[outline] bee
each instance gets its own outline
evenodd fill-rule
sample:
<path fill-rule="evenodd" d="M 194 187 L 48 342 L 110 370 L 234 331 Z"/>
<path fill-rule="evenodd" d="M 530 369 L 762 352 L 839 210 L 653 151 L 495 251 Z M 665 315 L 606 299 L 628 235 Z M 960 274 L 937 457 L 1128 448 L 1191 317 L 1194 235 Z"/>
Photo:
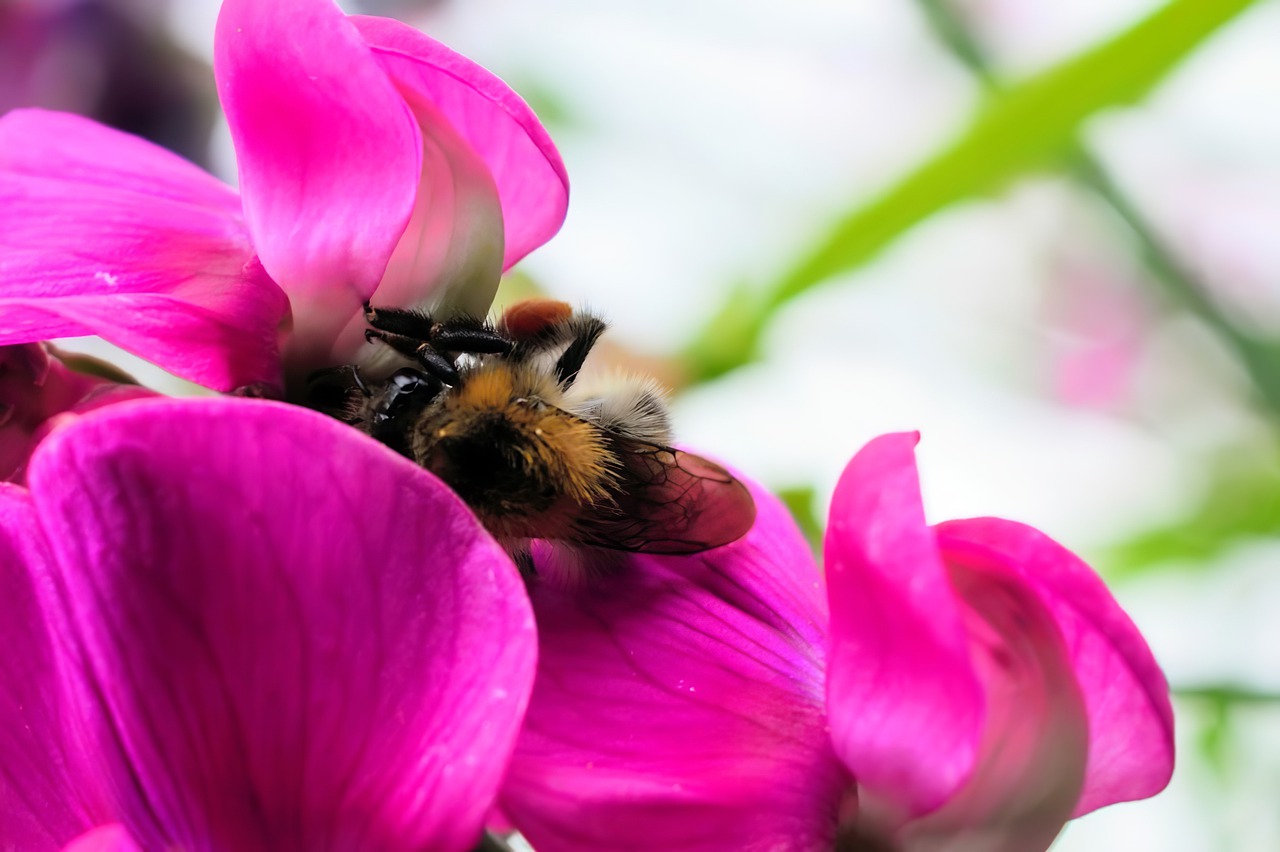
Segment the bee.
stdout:
<path fill-rule="evenodd" d="M 673 448 L 670 417 L 663 393 L 651 380 L 624 379 L 594 393 L 576 383 L 580 372 L 607 325 L 598 316 L 551 299 L 530 299 L 509 306 L 494 325 L 472 317 L 440 321 L 421 311 L 365 307 L 366 339 L 391 348 L 410 363 L 380 382 L 366 382 L 356 366 L 341 367 L 318 376 L 311 387 L 316 406 L 338 416 L 429 470 L 455 491 L 526 572 L 536 573 L 530 546 L 534 540 L 548 540 L 567 556 L 588 549 L 657 554 L 693 554 L 735 541 L 751 529 L 756 509 L 749 490 L 722 467 L 700 456 Z"/>

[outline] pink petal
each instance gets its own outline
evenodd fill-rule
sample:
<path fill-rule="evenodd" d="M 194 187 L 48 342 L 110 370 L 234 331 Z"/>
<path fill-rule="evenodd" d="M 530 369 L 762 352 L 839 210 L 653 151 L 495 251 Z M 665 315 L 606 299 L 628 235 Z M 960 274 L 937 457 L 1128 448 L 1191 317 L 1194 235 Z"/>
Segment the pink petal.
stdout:
<path fill-rule="evenodd" d="M 70 406 L 75 395 L 66 393 L 62 383 L 55 380 L 52 387 L 48 387 L 53 361 L 41 342 L 0 347 L 0 479 L 19 482 L 35 442 L 35 433 L 49 415 Z"/>
<path fill-rule="evenodd" d="M 558 151 L 529 106 L 495 75 L 405 24 L 386 18 L 352 17 L 356 27 L 408 98 L 414 93 L 424 102 L 432 104 L 484 161 L 497 185 L 505 231 L 504 270 L 555 235 L 563 222 L 568 205 L 568 179 Z"/>
<path fill-rule="evenodd" d="M 40 537 L 35 516 L 24 489 L 0 483 L 0 645 L 5 650 L 0 656 L 0 848 L 33 852 L 56 849 L 92 825 L 104 811 L 94 779 L 72 737 L 72 708 L 59 678 L 62 664 L 40 605 L 37 586 L 45 577 L 47 555 Z"/>
<path fill-rule="evenodd" d="M 544 582 L 531 591 L 539 626 L 540 662 L 534 693 L 501 802 L 502 810 L 540 852 L 591 849 L 831 849 L 841 792 L 849 780 L 831 750 L 823 716 L 823 605 L 819 575 L 804 541 L 778 501 L 756 488 L 759 516 L 755 527 L 742 541 L 692 557 L 634 556 L 583 588 L 565 589 Z"/>
<path fill-rule="evenodd" d="M 414 211 L 372 300 L 375 304 L 411 308 L 424 308 L 439 316 L 487 316 L 501 278 L 503 249 L 503 221 L 496 188 L 485 165 L 430 104 L 412 91 L 405 95 L 421 126 L 423 143 L 422 171 Z M 362 310 L 349 311 L 349 321 L 332 348 L 334 361 L 372 363 L 391 354 L 388 346 L 368 347 L 364 333 L 367 327 Z"/>
<path fill-rule="evenodd" d="M 0 172 L 36 178 L 57 178 L 80 185 L 140 194 L 215 212 L 229 219 L 228 231 L 241 232 L 244 227 L 233 224 L 240 214 L 240 201 L 234 190 L 188 161 L 159 146 L 74 114 L 36 109 L 19 109 L 5 114 L 0 125 Z"/>
<path fill-rule="evenodd" d="M 253 383 L 280 384 L 278 328 L 289 307 L 284 296 L 255 262 L 234 192 L 190 164 L 154 145 L 71 115 L 22 109 L 0 119 L 0 305 L 6 317 L 0 344 L 21 343 L 56 337 L 97 334 L 187 379 L 221 391 Z"/>
<path fill-rule="evenodd" d="M 408 220 L 414 202 L 420 170 L 421 142 L 414 117 L 359 35 L 332 0 L 224 0 L 215 37 L 215 74 L 235 145 L 246 218 L 264 267 L 292 298 L 299 325 L 326 319 L 325 309 L 340 301 L 358 306 L 373 293 Z"/>
<path fill-rule="evenodd" d="M 63 848 L 62 852 L 143 852 L 141 847 L 137 845 L 125 827 L 119 824 L 110 824 L 90 831 Z"/>
<path fill-rule="evenodd" d="M 99 690 L 121 819 L 143 848 L 295 849 L 374 848 L 390 850 L 465 849 L 478 837 L 504 771 L 531 685 L 535 660 L 534 626 L 522 583 L 509 560 L 452 493 L 412 464 L 340 423 L 295 407 L 259 401 L 214 399 L 138 402 L 98 413 L 52 435 L 32 459 L 30 480 L 37 511 L 53 548 L 63 603 L 82 627 L 87 666 Z"/>
<path fill-rule="evenodd" d="M 52 429 L 66 421 L 107 405 L 157 395 L 151 391 L 136 385 L 125 385 L 70 370 L 60 359 L 50 356 L 47 344 L 31 343 L 0 347 L 0 479 L 19 482 L 24 478 L 27 460 L 38 444 Z"/>
<path fill-rule="evenodd" d="M 898 836 L 905 850 L 973 849 L 985 852 L 1042 852 L 1048 848 L 1070 817 L 1081 792 L 1087 754 L 1088 732 L 1084 703 L 1063 637 L 1048 610 L 1018 576 L 997 570 L 951 565 L 953 585 L 966 608 L 966 619 L 976 671 L 984 686 L 987 709 L 983 739 L 975 770 L 966 784 L 941 808 L 907 826 Z"/>
<path fill-rule="evenodd" d="M 986 710 L 982 687 L 973 667 L 962 607 L 925 521 L 913 453 L 916 434 L 888 434 L 872 441 L 853 458 L 841 478 L 833 498 L 824 553 L 831 615 L 831 648 L 827 679 L 828 711 L 835 750 L 857 778 L 861 789 L 881 800 L 896 820 L 917 816 L 939 807 L 968 779 L 977 761 Z"/>
<path fill-rule="evenodd" d="M 1089 736 L 1087 772 L 1075 815 L 1083 814 L 1108 804 L 1151 796 L 1163 789 L 1170 778 L 1174 761 L 1173 722 L 1167 682 L 1144 639 L 1096 574 L 1078 557 L 1032 528 L 997 518 L 947 522 L 937 527 L 938 542 L 950 564 L 1009 572 L 1037 596 L 1054 618 L 1070 652 L 1071 663 L 1087 708 Z"/>

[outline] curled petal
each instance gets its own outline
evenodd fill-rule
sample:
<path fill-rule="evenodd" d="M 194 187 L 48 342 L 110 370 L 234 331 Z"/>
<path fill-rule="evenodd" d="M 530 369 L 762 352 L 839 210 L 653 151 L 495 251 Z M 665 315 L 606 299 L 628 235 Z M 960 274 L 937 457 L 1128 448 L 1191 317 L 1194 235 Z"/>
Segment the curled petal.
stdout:
<path fill-rule="evenodd" d="M 413 96 L 433 106 L 488 167 L 497 186 L 505 232 L 504 270 L 552 237 L 563 223 L 568 203 L 568 181 L 563 162 L 549 136 L 528 105 L 495 75 L 409 26 L 388 18 L 352 17 L 354 24 L 408 98 Z"/>
<path fill-rule="evenodd" d="M 515 567 L 451 492 L 418 468 L 340 423 L 296 407 L 258 401 L 219 399 L 140 402 L 97 413 L 53 434 L 33 456 L 29 479 L 37 511 L 51 543 L 60 601 L 73 618 L 103 723 L 102 738 L 121 821 L 143 848 L 275 849 L 290 848 L 466 849 L 478 837 L 497 790 L 531 686 L 536 652 L 531 612 Z"/>
<path fill-rule="evenodd" d="M 264 268 L 292 296 L 298 316 L 307 315 L 301 304 L 314 300 L 327 302 L 342 294 L 357 307 L 372 294 L 404 229 L 414 202 L 420 168 L 421 144 L 416 123 L 402 99 L 352 25 L 331 0 L 226 0 L 222 6 L 215 35 L 215 75 L 236 150 L 246 218 Z"/>
<path fill-rule="evenodd" d="M 503 219 L 492 177 L 473 151 L 438 114 L 433 106 L 411 91 L 406 96 L 422 128 L 423 146 L 422 170 L 415 209 L 372 300 L 379 305 L 428 308 L 436 316 L 487 316 L 502 274 Z M 333 361 L 370 361 L 392 354 L 387 346 L 368 347 L 364 335 L 366 327 L 362 310 L 356 310 L 333 348 Z"/>
<path fill-rule="evenodd" d="M 54 637 L 41 606 L 38 584 L 45 578 L 47 556 L 32 507 L 24 489 L 0 483 L 0 644 L 5 650 L 0 656 L 0 848 L 26 851 L 55 850 L 97 822 L 104 809 L 96 778 L 92 775 L 74 738 L 76 715 L 60 676 L 64 662 L 55 649 Z"/>
<path fill-rule="evenodd" d="M 824 610 L 819 575 L 806 545 L 778 501 L 756 489 L 759 513 L 755 528 L 739 542 L 689 557 L 630 556 L 611 573 L 575 590 L 542 583 L 530 591 L 539 625 L 540 663 L 533 697 L 501 801 L 502 810 L 539 850 L 618 849 L 831 849 L 840 794 L 848 779 L 830 747 L 823 716 L 822 663 Z"/>
<path fill-rule="evenodd" d="M 286 298 L 255 261 L 235 193 L 189 163 L 149 143 L 68 114 L 20 109 L 0 119 L 0 308 L 6 316 L 0 344 L 22 343 L 58 337 L 96 334 L 180 376 L 220 391 L 257 383 L 280 385 L 279 326 L 289 309 Z"/>
<path fill-rule="evenodd" d="M 1071 815 L 1081 791 L 1087 754 L 1088 733 L 1084 702 L 1064 639 L 1048 610 L 1018 576 L 1001 571 L 951 565 L 953 583 L 964 606 L 976 672 L 983 685 L 987 708 L 983 738 L 973 775 L 943 807 L 906 826 L 899 835 L 904 849 L 916 852 L 971 850 L 979 852 L 1042 852 L 1049 847 Z"/>
<path fill-rule="evenodd" d="M 1111 803 L 1149 797 L 1163 789 L 1172 774 L 1174 753 L 1172 713 L 1167 682 L 1144 639 L 1093 570 L 1072 553 L 1029 526 L 993 518 L 947 522 L 937 527 L 938 541 L 949 563 L 969 569 L 1003 572 L 1034 593 L 1055 622 L 1070 652 L 1070 664 L 1082 694 L 1088 718 L 1088 760 L 1083 792 L 1074 810 L 1077 816 Z"/>
<path fill-rule="evenodd" d="M 832 738 L 837 753 L 857 778 L 860 788 L 882 803 L 890 822 L 915 817 L 939 807 L 968 780 L 977 762 L 986 710 L 982 685 L 973 666 L 963 604 L 958 600 L 924 515 L 913 453 L 916 434 L 893 434 L 874 439 L 853 458 L 840 480 L 833 498 L 825 547 L 825 561 L 831 617 L 827 696 Z"/>

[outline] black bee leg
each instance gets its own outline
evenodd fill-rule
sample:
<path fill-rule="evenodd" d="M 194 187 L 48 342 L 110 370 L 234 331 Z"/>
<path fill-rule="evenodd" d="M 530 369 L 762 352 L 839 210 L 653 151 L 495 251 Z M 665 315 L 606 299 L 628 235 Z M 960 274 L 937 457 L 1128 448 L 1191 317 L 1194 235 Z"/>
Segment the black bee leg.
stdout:
<path fill-rule="evenodd" d="M 464 317 L 443 321 L 436 321 L 428 314 L 417 310 L 376 308 L 365 302 L 364 313 L 366 322 L 374 329 L 428 343 L 441 352 L 455 352 L 473 354 L 504 354 L 512 350 L 512 342 L 479 319 Z"/>
<path fill-rule="evenodd" d="M 430 343 L 421 341 L 404 335 L 386 333 L 368 328 L 365 333 L 366 340 L 370 342 L 377 340 L 382 342 L 419 364 L 425 372 L 447 385 L 454 386 L 461 381 L 456 367 L 452 361 L 432 347 Z"/>
<path fill-rule="evenodd" d="M 375 308 L 367 302 L 363 305 L 365 321 L 372 327 L 381 331 L 412 338 L 423 342 L 431 339 L 433 327 L 438 325 L 429 314 L 417 310 L 389 308 Z"/>
<path fill-rule="evenodd" d="M 572 330 L 573 338 L 556 363 L 555 370 L 559 384 L 569 386 L 575 381 L 589 353 L 607 327 L 604 321 L 589 314 L 577 314 L 567 322 L 574 325 Z"/>
<path fill-rule="evenodd" d="M 513 342 L 481 321 L 468 320 L 453 320 L 437 324 L 432 330 L 432 334 L 429 340 L 438 350 L 472 354 L 506 354 L 512 350 Z"/>

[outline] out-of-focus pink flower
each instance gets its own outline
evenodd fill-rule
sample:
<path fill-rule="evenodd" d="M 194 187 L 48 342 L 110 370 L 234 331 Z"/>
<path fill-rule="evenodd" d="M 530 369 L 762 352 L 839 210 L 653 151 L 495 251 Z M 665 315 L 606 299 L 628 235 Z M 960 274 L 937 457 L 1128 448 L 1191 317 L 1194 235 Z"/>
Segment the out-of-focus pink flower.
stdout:
<path fill-rule="evenodd" d="M 532 589 L 541 645 L 538 678 L 500 806 L 540 852 L 594 848 L 700 850 L 1045 850 L 1067 820 L 1113 802 L 1151 796 L 1164 787 L 1173 766 L 1172 721 L 1166 683 L 1142 638 L 1093 572 L 1069 552 L 1031 528 L 994 518 L 925 524 L 913 453 L 914 435 L 888 435 L 873 441 L 852 460 L 835 494 L 826 544 L 827 588 L 794 524 L 777 501 L 757 489 L 757 526 L 740 542 L 692 557 L 637 557 L 619 574 L 587 590 Z"/>
<path fill-rule="evenodd" d="M 97 413 L 55 433 L 32 457 L 28 490 L 0 485 L 0 625 L 6 651 L 0 658 L 0 848 L 37 852 L 58 849 L 385 849 L 468 849 L 478 837 L 503 775 L 533 680 L 536 653 L 532 614 L 512 562 L 448 489 L 387 449 L 318 414 L 272 402 L 220 399 L 140 402 Z"/>
<path fill-rule="evenodd" d="M 58 357 L 52 357 L 46 344 L 32 343 L 0 347 L 0 480 L 19 481 L 23 478 L 27 461 L 37 444 L 53 429 L 100 407 L 134 399 L 154 396 L 153 392 L 139 386 L 88 375 L 71 370 Z"/>
<path fill-rule="evenodd" d="M 0 114 L 16 108 L 41 107 L 81 114 L 155 142 L 197 162 L 206 161 L 217 103 L 206 65 L 188 54 L 173 38 L 166 25 L 175 4 L 167 0 L 0 0 Z"/>
<path fill-rule="evenodd" d="M 1045 296 L 1049 303 L 1045 318 L 1054 334 L 1049 347 L 1053 361 L 1055 390 L 1060 399 L 1070 405 L 1103 409 L 1122 407 L 1128 402 L 1151 322 L 1148 311 L 1132 282 L 1124 280 L 1122 274 L 1097 262 L 1077 257 L 1065 257 L 1054 272 L 1055 284 Z"/>
<path fill-rule="evenodd" d="M 486 312 L 501 272 L 551 236 L 564 220 L 568 186 L 558 153 L 526 104 L 495 76 L 398 21 L 345 16 L 331 0 L 225 0 L 215 36 L 215 77 L 237 151 L 240 195 L 169 152 L 76 116 L 32 110 L 18 110 L 0 119 L 0 301 L 7 317 L 0 344 L 95 333 L 190 380 L 221 390 L 252 384 L 282 384 L 279 326 L 291 315 L 283 345 L 284 368 L 293 377 L 323 364 L 352 361 L 361 343 L 360 305 L 369 298 L 402 307 L 431 302 L 444 311 Z"/>

